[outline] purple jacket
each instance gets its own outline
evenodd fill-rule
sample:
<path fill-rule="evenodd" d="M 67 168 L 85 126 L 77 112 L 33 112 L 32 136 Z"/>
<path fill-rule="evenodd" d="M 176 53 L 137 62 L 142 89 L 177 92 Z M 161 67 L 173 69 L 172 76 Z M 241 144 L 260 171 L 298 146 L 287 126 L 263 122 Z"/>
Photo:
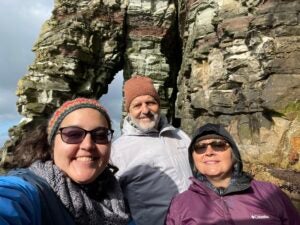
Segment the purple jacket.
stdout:
<path fill-rule="evenodd" d="M 241 192 L 237 192 L 222 196 L 219 195 L 208 187 L 202 182 L 195 178 L 191 178 L 192 183 L 188 190 L 178 195 L 172 200 L 166 220 L 166 225 L 226 225 L 256 225 L 260 224 L 267 225 L 300 225 L 300 216 L 296 209 L 292 204 L 290 200 L 285 193 L 281 191 L 278 187 L 270 183 L 252 180 L 249 188 Z"/>

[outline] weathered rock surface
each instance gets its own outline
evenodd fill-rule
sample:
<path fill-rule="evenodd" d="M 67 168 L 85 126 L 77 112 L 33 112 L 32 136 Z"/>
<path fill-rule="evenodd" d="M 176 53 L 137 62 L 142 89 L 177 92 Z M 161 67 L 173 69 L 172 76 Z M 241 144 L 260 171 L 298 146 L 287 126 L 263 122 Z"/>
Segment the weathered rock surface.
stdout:
<path fill-rule="evenodd" d="M 18 88 L 18 111 L 29 119 L 11 131 L 12 142 L 6 143 L 6 148 L 11 153 L 19 134 L 27 127 L 34 125 L 40 119 L 46 119 L 64 100 L 80 96 L 99 98 L 104 93 L 117 72 L 123 69 L 125 80 L 134 74 L 143 74 L 153 78 L 162 99 L 162 108 L 172 122 L 190 134 L 198 127 L 208 122 L 215 122 L 224 124 L 238 142 L 244 159 L 257 174 L 264 174 L 267 168 L 278 168 L 282 170 L 300 172 L 300 99 L 300 0 L 226 0 L 222 1 L 210 0 L 158 0 L 102 0 L 56 0 L 52 16 L 43 26 L 39 37 L 34 47 L 36 57 L 27 74 L 20 80 Z M 266 180 L 281 179 L 283 183 L 277 183 L 284 186 L 285 176 L 276 177 L 276 173 L 267 175 L 259 177 Z"/>

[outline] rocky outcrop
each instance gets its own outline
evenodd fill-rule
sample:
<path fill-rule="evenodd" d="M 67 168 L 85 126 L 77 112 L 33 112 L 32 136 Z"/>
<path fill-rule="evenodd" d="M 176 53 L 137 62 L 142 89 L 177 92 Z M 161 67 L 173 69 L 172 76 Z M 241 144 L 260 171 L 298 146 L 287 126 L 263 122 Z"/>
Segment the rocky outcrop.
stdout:
<path fill-rule="evenodd" d="M 162 99 L 161 103 L 163 111 L 173 124 L 180 127 L 190 134 L 199 126 L 207 122 L 223 123 L 233 135 L 239 144 L 243 158 L 257 174 L 269 174 L 260 179 L 272 180 L 276 175 L 269 168 L 278 168 L 287 171 L 300 172 L 299 156 L 300 152 L 300 65 L 298 61 L 300 54 L 300 2 L 296 0 L 226 0 L 222 1 L 208 0 L 159 0 L 101 0 L 56 0 L 52 16 L 43 26 L 39 38 L 34 47 L 36 57 L 28 72 L 19 82 L 18 91 L 19 99 L 17 103 L 19 112 L 28 119 L 24 123 L 11 130 L 11 137 L 16 137 L 40 120 L 48 117 L 64 100 L 80 96 L 84 96 L 98 98 L 107 91 L 107 87 L 118 71 L 123 70 L 125 80 L 135 74 L 142 74 L 153 78 Z M 5 145 L 9 152 L 13 150 L 14 142 Z M 284 175 L 279 178 L 284 181 Z"/>
<path fill-rule="evenodd" d="M 182 126 L 190 133 L 197 127 L 207 122 L 219 122 L 225 124 L 239 143 L 242 150 L 244 161 L 266 164 L 300 171 L 299 155 L 300 151 L 299 144 L 300 125 L 299 120 L 300 70 L 298 61 L 300 50 L 299 37 L 300 39 L 299 24 L 300 1 L 240 1 L 227 1 L 196 1 L 182 9 L 182 20 L 187 21 L 180 27 L 183 41 L 183 60 L 178 79 L 177 116 L 181 117 Z"/>

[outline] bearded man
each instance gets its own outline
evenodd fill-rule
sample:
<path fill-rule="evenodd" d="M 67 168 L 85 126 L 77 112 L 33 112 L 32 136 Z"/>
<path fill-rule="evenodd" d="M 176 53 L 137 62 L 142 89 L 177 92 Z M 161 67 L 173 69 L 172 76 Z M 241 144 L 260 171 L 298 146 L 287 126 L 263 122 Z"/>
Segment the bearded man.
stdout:
<path fill-rule="evenodd" d="M 128 114 L 124 119 L 122 134 L 123 135 L 113 142 L 111 158 L 113 164 L 119 168 L 117 175 L 120 183 L 133 220 L 136 225 L 163 225 L 170 202 L 173 196 L 186 190 L 190 183 L 188 179 L 191 175 L 191 171 L 188 160 L 188 147 L 190 143 L 190 138 L 181 130 L 174 127 L 168 123 L 166 117 L 160 113 L 160 99 L 151 79 L 144 76 L 134 76 L 125 82 L 124 87 L 125 107 Z"/>

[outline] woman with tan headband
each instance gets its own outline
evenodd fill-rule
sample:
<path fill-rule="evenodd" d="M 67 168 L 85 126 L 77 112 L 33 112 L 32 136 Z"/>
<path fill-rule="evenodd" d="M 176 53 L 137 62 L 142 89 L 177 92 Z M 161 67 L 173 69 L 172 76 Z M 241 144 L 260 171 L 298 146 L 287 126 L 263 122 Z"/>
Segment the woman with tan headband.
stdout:
<path fill-rule="evenodd" d="M 106 111 L 95 99 L 78 98 L 74 100 L 65 102 L 62 106 L 55 111 L 47 126 L 40 126 L 32 133 L 24 137 L 14 153 L 14 157 L 5 164 L 5 168 L 17 168 L 12 170 L 5 176 L 0 176 L 0 224 L 11 225 L 46 225 L 70 225 L 74 224 L 83 225 L 124 225 L 128 223 L 128 215 L 125 209 L 122 192 L 114 175 L 116 168 L 108 164 L 113 132 L 111 128 L 111 121 Z"/>
<path fill-rule="evenodd" d="M 238 147 L 233 139 L 223 126 L 216 124 L 206 124 L 196 131 L 189 147 L 189 160 L 193 175 L 191 179 L 192 183 L 188 190 L 176 196 L 171 203 L 166 220 L 166 225 L 235 225 L 300 225 L 300 215 L 289 199 L 279 188 L 272 184 L 267 182 L 257 181 L 243 171 L 243 165 Z"/>

